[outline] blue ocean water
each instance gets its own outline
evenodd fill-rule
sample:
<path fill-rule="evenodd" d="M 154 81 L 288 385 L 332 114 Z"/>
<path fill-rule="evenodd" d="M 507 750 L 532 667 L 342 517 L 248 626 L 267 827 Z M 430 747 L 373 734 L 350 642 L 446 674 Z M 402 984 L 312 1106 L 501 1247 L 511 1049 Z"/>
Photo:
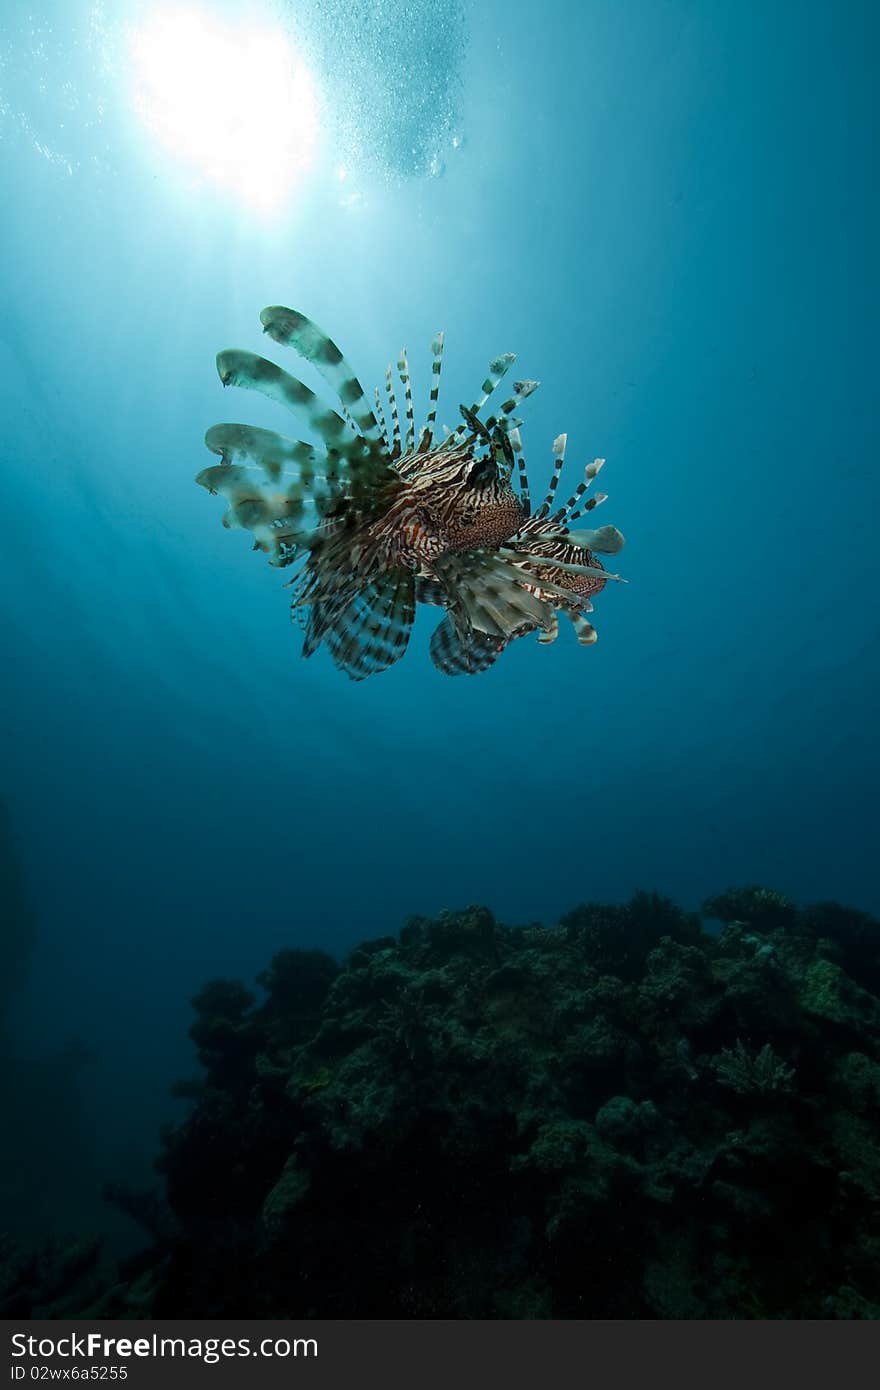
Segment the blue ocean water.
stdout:
<path fill-rule="evenodd" d="M 2 608 L 2 791 L 35 919 L 35 949 L 13 1021 L 21 1054 L 61 1052 L 75 1036 L 92 1058 L 82 1070 L 81 1172 L 63 1168 L 75 1136 L 56 1125 L 42 1187 L 47 1221 L 86 1219 L 97 1175 L 148 1170 L 171 1079 L 191 1069 L 188 1000 L 208 977 L 252 977 L 281 945 L 319 945 L 338 954 L 362 938 L 395 931 L 407 914 L 484 902 L 506 922 L 553 921 L 584 898 L 623 901 L 638 887 L 663 892 L 690 909 L 730 883 L 765 882 L 799 901 L 832 898 L 877 911 L 877 674 L 876 182 L 869 175 L 876 126 L 874 5 L 669 0 L 412 5 L 202 5 L 211 23 L 271 25 L 306 55 L 317 99 L 317 133 L 310 164 L 262 208 L 157 138 L 137 107 L 132 37 L 154 18 L 149 1 L 48 0 L 37 12 L 15 0 L 0 29 Z M 279 424 L 254 398 L 222 393 L 213 356 L 223 346 L 261 349 L 260 308 L 291 303 L 327 327 L 371 385 L 405 343 L 420 403 L 427 399 L 431 336 L 447 331 L 441 416 L 453 425 L 492 356 L 510 349 L 543 387 L 522 409 L 533 488 L 549 474 L 553 436 L 568 431 L 571 486 L 589 458 L 605 456 L 603 517 L 625 532 L 624 576 L 596 600 L 597 646 L 580 650 L 569 630 L 549 649 L 521 640 L 484 676 L 447 680 L 428 661 L 429 614 L 399 666 L 356 685 L 322 653 L 303 663 L 280 576 L 220 524 L 221 507 L 192 482 L 207 461 L 203 430 L 222 418 Z M 220 75 L 203 104 L 237 99 Z"/>

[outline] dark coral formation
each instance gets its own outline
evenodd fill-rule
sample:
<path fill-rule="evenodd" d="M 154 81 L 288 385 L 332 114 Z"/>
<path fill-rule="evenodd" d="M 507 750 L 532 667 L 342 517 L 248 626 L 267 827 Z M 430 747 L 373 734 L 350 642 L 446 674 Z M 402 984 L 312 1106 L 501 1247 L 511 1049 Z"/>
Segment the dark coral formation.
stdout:
<path fill-rule="evenodd" d="M 204 1070 L 189 1117 L 165 1136 L 161 1163 L 169 1211 L 165 1225 L 150 1205 L 153 1244 L 98 1305 L 104 1315 L 445 1317 L 870 1318 L 880 1316 L 880 1028 L 878 922 L 834 905 L 800 909 L 764 889 L 729 891 L 705 906 L 722 927 L 714 932 L 661 897 L 640 895 L 625 907 L 582 905 L 553 927 L 505 928 L 481 907 L 408 922 L 399 935 L 364 943 L 341 968 L 321 952 L 283 951 L 261 979 L 261 1001 L 235 982 L 215 981 L 196 998 L 193 1034 Z"/>

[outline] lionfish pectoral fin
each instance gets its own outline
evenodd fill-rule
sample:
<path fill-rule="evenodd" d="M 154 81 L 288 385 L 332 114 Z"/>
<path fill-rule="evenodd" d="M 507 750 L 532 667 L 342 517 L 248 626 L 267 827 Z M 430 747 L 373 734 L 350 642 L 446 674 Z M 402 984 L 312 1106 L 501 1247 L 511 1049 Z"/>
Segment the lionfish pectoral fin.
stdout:
<path fill-rule="evenodd" d="M 555 611 L 552 616 L 552 621 L 550 627 L 545 630 L 539 630 L 537 639 L 540 644 L 550 644 L 556 641 L 558 636 L 559 628 L 558 618 Z"/>
<path fill-rule="evenodd" d="M 524 631 L 537 627 L 548 630 L 552 623 L 553 608 L 531 591 L 535 580 L 496 552 L 480 550 L 442 557 L 434 566 L 449 593 L 455 595 L 457 605 L 469 625 L 473 628 L 508 640 Z"/>
<path fill-rule="evenodd" d="M 593 530 L 576 530 L 568 532 L 566 538 L 568 542 L 586 551 L 594 552 L 602 554 L 614 554 L 619 552 L 625 544 L 625 538 L 616 526 L 609 525 Z"/>
<path fill-rule="evenodd" d="M 223 384 L 253 390 L 284 406 L 304 419 L 325 445 L 329 456 L 337 458 L 352 478 L 371 480 L 374 475 L 380 477 L 390 471 L 383 446 L 353 430 L 348 420 L 328 406 L 306 385 L 269 360 L 244 350 L 227 349 L 217 355 L 217 370 Z"/>
<path fill-rule="evenodd" d="M 368 403 L 364 389 L 352 368 L 334 341 L 315 323 L 299 311 L 278 305 L 264 308 L 260 316 L 265 331 L 276 343 L 292 347 L 299 355 L 312 364 L 334 390 L 356 428 L 364 439 L 375 445 L 386 446 L 384 431 Z"/>
<path fill-rule="evenodd" d="M 432 634 L 429 651 L 434 666 L 446 675 L 477 674 L 487 669 L 495 662 L 506 644 L 503 640 L 490 637 L 484 633 L 473 631 L 462 633 L 458 631 L 451 617 L 448 613 Z"/>
<path fill-rule="evenodd" d="M 295 475 L 284 475 L 273 487 L 266 479 L 262 470 L 237 464 L 221 463 L 201 470 L 195 481 L 213 494 L 222 496 L 229 506 L 222 519 L 224 527 L 248 529 L 254 537 L 255 548 L 268 553 L 272 565 L 288 565 L 302 545 L 307 544 L 321 522 L 324 504 L 331 495 L 325 483 L 305 482 Z"/>
<path fill-rule="evenodd" d="M 442 607 L 446 605 L 448 597 L 444 588 L 438 581 L 419 576 L 415 579 L 415 594 L 416 602 L 422 604 Z"/>
<path fill-rule="evenodd" d="M 598 635 L 595 628 L 586 618 L 579 614 L 569 613 L 570 617 L 576 633 L 578 641 L 580 645 L 593 645 L 597 640 Z"/>
<path fill-rule="evenodd" d="M 304 655 L 310 655 L 321 641 L 325 641 L 336 666 L 357 681 L 390 667 L 405 654 L 415 615 L 414 575 L 411 571 L 396 569 L 385 573 L 360 589 L 336 602 L 332 600 L 314 605 L 307 628 Z"/>
<path fill-rule="evenodd" d="M 305 480 L 307 486 L 312 477 L 320 476 L 326 479 L 333 475 L 334 467 L 325 452 L 308 443 L 290 439 L 267 429 L 233 423 L 224 423 L 211 426 L 205 434 L 205 446 L 221 458 L 223 465 L 242 464 L 262 469 L 270 481 L 277 482 L 285 472 Z"/>

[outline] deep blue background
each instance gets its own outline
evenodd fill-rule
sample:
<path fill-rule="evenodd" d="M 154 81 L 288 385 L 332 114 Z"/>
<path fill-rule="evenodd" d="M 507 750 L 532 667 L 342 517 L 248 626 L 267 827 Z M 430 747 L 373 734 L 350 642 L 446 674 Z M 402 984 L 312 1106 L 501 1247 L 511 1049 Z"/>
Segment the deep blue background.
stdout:
<path fill-rule="evenodd" d="M 400 176 L 365 161 L 356 206 L 341 207 L 330 146 L 281 215 L 260 220 L 220 190 L 190 187 L 127 110 L 125 61 L 112 25 L 102 46 L 87 42 L 89 5 L 47 5 L 41 44 L 22 4 L 5 23 L 0 112 L 0 385 L 2 493 L 2 779 L 39 924 L 39 947 L 18 1023 L 21 1048 L 50 1048 L 76 1032 L 98 1052 L 82 1078 L 100 1173 L 146 1165 L 171 1076 L 190 1070 L 187 999 L 207 977 L 254 974 L 282 944 L 318 944 L 338 953 L 361 937 L 395 931 L 406 914 L 484 901 L 507 921 L 552 920 L 576 902 L 656 888 L 691 908 L 730 883 L 765 882 L 801 900 L 831 897 L 877 910 L 877 356 L 876 5 L 795 0 L 591 0 L 477 4 L 468 9 L 455 91 L 461 148 L 448 150 L 442 174 Z M 337 337 L 368 383 L 405 342 L 420 403 L 426 399 L 430 337 L 447 329 L 442 415 L 451 423 L 497 351 L 516 349 L 519 371 L 544 383 L 522 412 L 534 492 L 546 476 L 554 434 L 568 430 L 571 483 L 589 457 L 605 455 L 603 518 L 628 536 L 619 567 L 630 580 L 596 602 L 597 647 L 581 651 L 569 630 L 548 650 L 522 640 L 484 677 L 451 681 L 436 674 L 425 653 L 431 614 L 401 665 L 363 684 L 350 684 L 323 654 L 302 663 L 279 575 L 219 524 L 221 505 L 194 486 L 204 428 L 220 418 L 279 423 L 257 396 L 222 394 L 212 361 L 220 346 L 261 347 L 258 310 L 277 301 L 302 307 Z M 59 1166 L 58 1204 L 83 1198 Z M 339 75 L 317 71 L 329 106 Z"/>

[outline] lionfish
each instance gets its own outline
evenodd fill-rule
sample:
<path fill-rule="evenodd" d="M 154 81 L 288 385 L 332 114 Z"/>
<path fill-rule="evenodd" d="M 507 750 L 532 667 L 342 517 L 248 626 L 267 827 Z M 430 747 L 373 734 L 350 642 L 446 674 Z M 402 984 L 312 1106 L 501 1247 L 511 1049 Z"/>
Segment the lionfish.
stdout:
<path fill-rule="evenodd" d="M 553 506 L 565 456 L 566 435 L 555 439 L 553 471 L 544 500 L 533 512 L 517 409 L 540 383 L 515 380 L 511 396 L 486 417 L 485 411 L 516 357 L 509 352 L 491 361 L 478 399 L 460 407 L 461 423 L 435 440 L 444 335 L 434 338 L 429 407 L 424 425 L 416 432 L 408 358 L 404 349 L 397 362 L 404 403 L 404 435 L 390 365 L 385 375 L 390 431 L 377 387 L 372 404 L 338 346 L 306 316 L 287 307 L 271 306 L 260 314 L 265 333 L 312 364 L 338 396 L 339 410 L 328 407 L 309 387 L 270 361 L 249 351 L 223 350 L 216 359 L 221 383 L 252 389 L 298 413 L 322 445 L 291 439 L 267 429 L 230 422 L 209 428 L 204 442 L 222 461 L 199 472 L 197 482 L 229 502 L 223 525 L 248 529 L 273 566 L 294 566 L 291 611 L 304 627 L 304 657 L 325 643 L 335 664 L 355 681 L 392 666 L 406 651 L 418 602 L 446 609 L 429 645 L 432 661 L 446 675 L 485 671 L 513 640 L 534 631 L 543 644 L 555 640 L 560 612 L 571 620 L 580 644 L 593 644 L 597 633 L 588 619 L 594 596 L 619 575 L 608 573 L 596 555 L 617 553 L 624 541 L 616 527 L 572 531 L 571 523 L 606 499 L 602 493 L 584 497 L 605 460 L 595 459 L 564 506 Z"/>

